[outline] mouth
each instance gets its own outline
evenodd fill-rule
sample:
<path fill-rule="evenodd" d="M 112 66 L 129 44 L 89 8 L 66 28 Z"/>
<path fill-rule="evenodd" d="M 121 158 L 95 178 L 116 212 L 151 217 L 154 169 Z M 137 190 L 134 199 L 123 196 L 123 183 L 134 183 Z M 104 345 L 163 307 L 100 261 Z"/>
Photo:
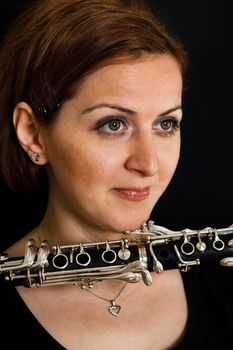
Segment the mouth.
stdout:
<path fill-rule="evenodd" d="M 146 188 L 114 188 L 114 192 L 115 191 L 122 197 L 128 200 L 133 201 L 142 201 L 148 198 L 150 191 L 149 187 L 144 187 Z"/>

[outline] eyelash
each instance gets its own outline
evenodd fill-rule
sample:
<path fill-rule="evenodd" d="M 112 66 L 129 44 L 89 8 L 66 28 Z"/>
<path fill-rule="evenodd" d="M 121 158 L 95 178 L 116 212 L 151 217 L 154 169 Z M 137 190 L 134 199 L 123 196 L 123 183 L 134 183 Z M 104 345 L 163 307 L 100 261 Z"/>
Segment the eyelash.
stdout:
<path fill-rule="evenodd" d="M 124 131 L 124 130 L 128 128 L 128 124 L 126 120 L 119 117 L 108 117 L 110 118 L 105 118 L 101 120 L 98 122 L 97 123 L 96 127 L 95 127 L 99 133 L 108 136 L 120 136 Z M 123 127 L 123 130 L 117 130 L 115 131 L 109 129 L 108 131 L 103 129 L 106 128 L 107 128 L 111 122 L 120 122 L 121 124 L 120 129 Z"/>
<path fill-rule="evenodd" d="M 126 120 L 118 117 L 112 117 L 108 118 L 104 118 L 104 119 L 99 121 L 96 126 L 95 129 L 101 134 L 112 137 L 114 136 L 115 137 L 119 136 L 123 133 L 124 133 L 125 129 L 128 129 L 128 124 Z M 159 133 L 163 136 L 170 136 L 174 135 L 177 130 L 180 129 L 180 122 L 174 117 L 163 117 L 164 118 L 156 121 L 156 126 L 155 130 L 159 124 L 161 129 L 160 128 Z M 108 129 L 109 130 L 105 130 L 103 129 L 107 127 L 109 128 L 110 123 L 114 123 L 112 122 L 120 123 L 120 130 L 115 130 L 115 131 Z M 161 124 L 165 122 L 170 123 L 171 123 L 171 127 L 167 130 L 162 129 Z"/>
<path fill-rule="evenodd" d="M 169 130 L 161 130 L 161 133 L 166 136 L 170 136 L 174 135 L 176 131 L 180 129 L 180 121 L 179 121 L 174 117 L 166 117 L 158 121 L 158 124 L 162 125 L 161 124 L 161 123 L 166 122 L 171 123 L 171 128 L 170 126 Z"/>

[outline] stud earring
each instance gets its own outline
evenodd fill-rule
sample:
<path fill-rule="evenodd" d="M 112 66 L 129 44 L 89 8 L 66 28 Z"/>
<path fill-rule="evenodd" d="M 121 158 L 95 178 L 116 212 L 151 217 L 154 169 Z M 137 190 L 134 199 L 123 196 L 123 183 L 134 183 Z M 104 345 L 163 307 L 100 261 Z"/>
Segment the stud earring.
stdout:
<path fill-rule="evenodd" d="M 32 152 L 34 153 L 31 153 L 31 158 L 34 162 L 38 162 L 39 160 L 40 154 L 36 152 Z"/>

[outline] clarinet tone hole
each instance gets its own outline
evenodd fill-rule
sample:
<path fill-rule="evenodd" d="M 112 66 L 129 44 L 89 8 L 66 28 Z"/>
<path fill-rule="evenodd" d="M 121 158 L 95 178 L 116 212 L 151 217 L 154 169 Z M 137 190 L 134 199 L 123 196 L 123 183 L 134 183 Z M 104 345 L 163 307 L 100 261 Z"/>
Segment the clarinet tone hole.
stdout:
<path fill-rule="evenodd" d="M 85 252 L 81 252 L 83 253 L 79 253 L 76 257 L 76 263 L 81 266 L 85 266 L 89 265 L 89 264 L 91 260 L 91 258 L 89 254 Z"/>
<path fill-rule="evenodd" d="M 102 254 L 102 259 L 105 263 L 109 263 L 110 264 L 115 262 L 117 257 L 116 253 L 115 251 L 110 249 L 111 250 L 105 250 Z"/>
<path fill-rule="evenodd" d="M 58 269 L 64 269 L 68 264 L 68 259 L 66 255 L 62 254 L 58 254 L 53 257 L 52 262 L 53 266 Z"/>
<path fill-rule="evenodd" d="M 219 239 L 213 242 L 213 248 L 218 251 L 220 251 L 224 249 L 225 245 L 225 243 L 221 240 Z"/>
<path fill-rule="evenodd" d="M 190 255 L 193 254 L 195 249 L 193 244 L 189 242 L 186 242 L 181 245 L 181 249 L 182 253 L 186 255 Z"/>

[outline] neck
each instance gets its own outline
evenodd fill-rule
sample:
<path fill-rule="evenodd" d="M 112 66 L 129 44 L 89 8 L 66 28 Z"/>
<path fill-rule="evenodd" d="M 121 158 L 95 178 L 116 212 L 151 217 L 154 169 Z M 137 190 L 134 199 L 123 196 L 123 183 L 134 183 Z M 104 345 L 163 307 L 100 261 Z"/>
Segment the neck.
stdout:
<path fill-rule="evenodd" d="M 51 216 L 46 215 L 40 224 L 35 230 L 37 237 L 39 241 L 47 240 L 51 245 L 56 244 L 62 245 L 63 244 L 85 243 L 94 242 L 100 242 L 108 240 L 117 240 L 121 239 L 123 235 L 126 236 L 123 232 L 113 232 L 105 228 L 100 228 L 96 226 L 88 224 L 85 224 L 85 222 L 80 223 L 71 219 L 66 220 L 65 217 L 62 221 L 61 219 L 58 220 L 51 218 Z"/>

